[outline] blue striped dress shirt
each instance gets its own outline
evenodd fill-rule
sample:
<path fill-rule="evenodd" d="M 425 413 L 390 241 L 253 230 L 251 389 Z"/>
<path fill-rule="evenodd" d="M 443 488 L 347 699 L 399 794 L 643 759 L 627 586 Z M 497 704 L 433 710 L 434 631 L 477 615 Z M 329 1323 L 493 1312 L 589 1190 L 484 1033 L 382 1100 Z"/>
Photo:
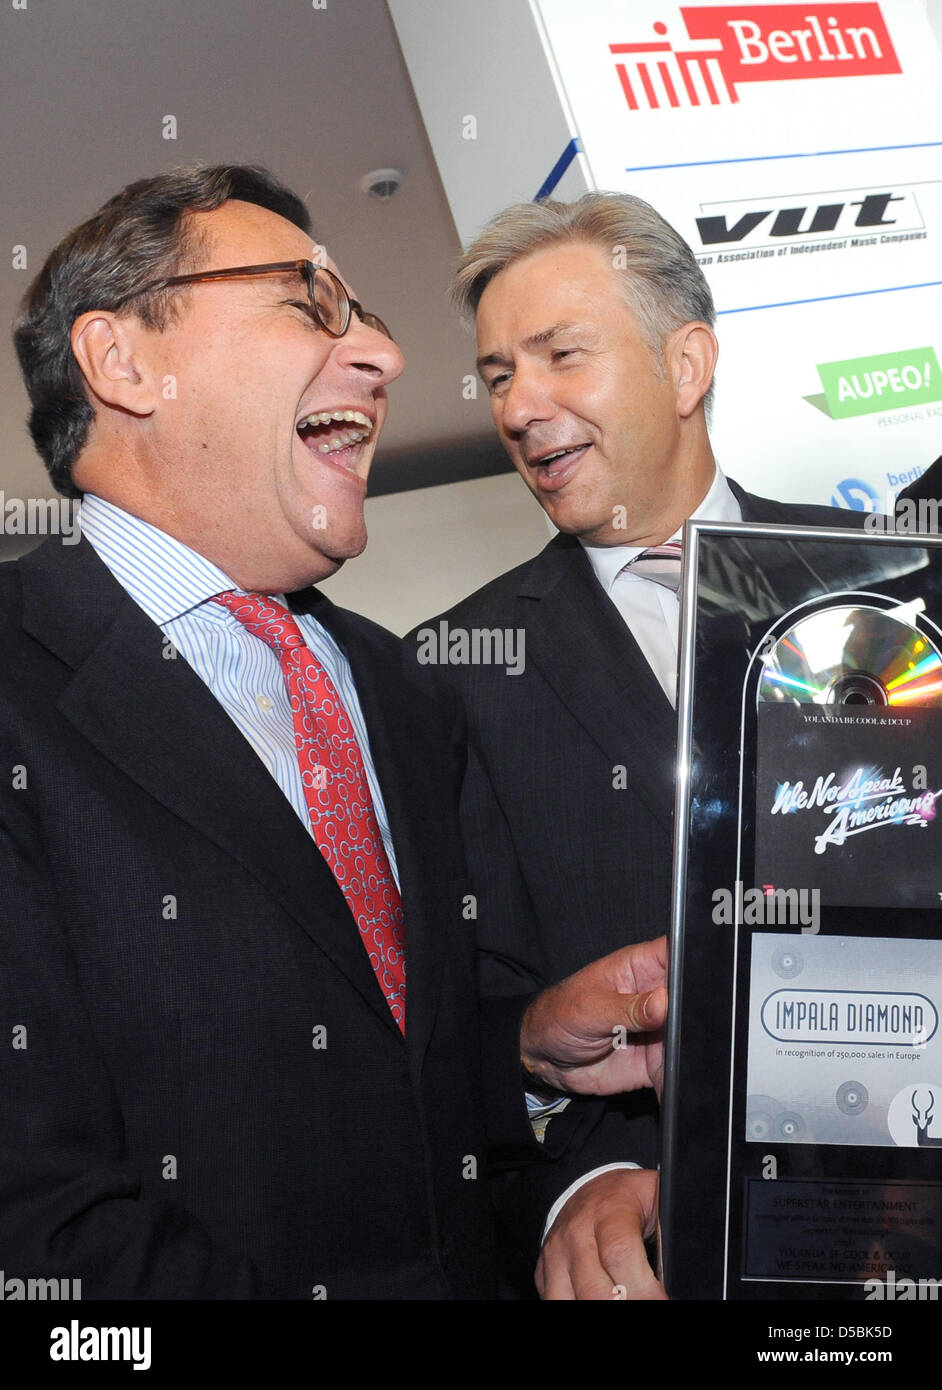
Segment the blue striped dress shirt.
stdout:
<path fill-rule="evenodd" d="M 167 637 L 171 646 L 198 674 L 260 758 L 307 829 L 311 828 L 295 746 L 294 723 L 281 666 L 272 648 L 246 630 L 224 607 L 211 601 L 213 596 L 228 589 L 243 592 L 217 566 L 168 534 L 97 496 L 86 494 L 81 507 L 81 532 L 120 585 Z M 347 658 L 335 640 L 311 614 L 295 614 L 295 619 L 306 643 L 333 681 L 355 730 L 382 838 L 398 886 L 398 869 L 382 795 L 372 757 L 364 718 Z M 280 603 L 284 595 L 272 595 Z"/>

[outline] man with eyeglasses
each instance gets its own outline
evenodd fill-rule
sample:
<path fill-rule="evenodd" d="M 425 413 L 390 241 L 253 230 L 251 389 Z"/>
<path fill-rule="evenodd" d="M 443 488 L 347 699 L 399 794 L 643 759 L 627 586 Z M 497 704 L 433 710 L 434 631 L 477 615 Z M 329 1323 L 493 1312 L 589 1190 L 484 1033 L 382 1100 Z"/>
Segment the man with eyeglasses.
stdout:
<path fill-rule="evenodd" d="M 32 406 L 30 430 L 58 491 L 83 500 L 81 545 L 49 543 L 0 573 L 3 668 L 0 677 L 0 874 L 0 993 L 13 1042 L 0 1051 L 0 1263 L 11 1276 L 79 1279 L 86 1298 L 485 1298 L 495 1290 L 483 1120 L 513 1196 L 516 1169 L 534 1176 L 522 1195 L 548 1205 L 577 1170 L 576 1147 L 600 1119 L 595 1102 L 575 1102 L 537 1145 L 527 1116 L 520 1060 L 539 1086 L 598 1092 L 650 1082 L 660 1061 L 655 1044 L 615 1049 L 618 1030 L 654 1027 L 664 1018 L 663 956 L 656 946 L 600 965 L 560 990 L 490 1008 L 479 1048 L 469 884 L 455 812 L 465 757 L 459 703 L 403 663 L 401 644 L 371 623 L 337 609 L 311 585 L 363 550 L 366 479 L 402 355 L 379 319 L 361 309 L 334 266 L 313 247 L 304 204 L 260 169 L 223 166 L 175 171 L 131 185 L 57 245 L 28 292 L 14 335 Z"/>

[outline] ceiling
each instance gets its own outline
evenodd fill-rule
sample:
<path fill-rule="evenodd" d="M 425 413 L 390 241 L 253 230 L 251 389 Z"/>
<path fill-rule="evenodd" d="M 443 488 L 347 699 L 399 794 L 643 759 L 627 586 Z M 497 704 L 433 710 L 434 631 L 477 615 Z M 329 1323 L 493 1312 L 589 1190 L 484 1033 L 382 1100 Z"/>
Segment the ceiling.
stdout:
<path fill-rule="evenodd" d="M 226 4 L 171 0 L 19 0 L 27 7 L 0 9 L 0 110 L 5 130 L 0 285 L 5 319 L 9 324 L 27 284 L 57 240 L 127 182 L 178 163 L 261 162 L 306 198 L 317 232 L 364 302 L 390 324 L 407 357 L 408 370 L 393 389 L 390 416 L 370 487 L 375 494 L 503 472 L 508 466 L 492 435 L 486 400 L 464 400 L 461 380 L 473 367 L 473 338 L 454 319 L 446 303 L 447 286 L 459 243 L 384 0 L 328 0 L 322 9 L 307 0 L 226 0 Z M 26 399 L 7 334 L 3 334 L 0 376 L 0 429 L 7 442 L 0 467 L 0 490 L 8 497 L 43 497 L 52 492 L 25 430 Z M 360 191 L 357 181 L 370 170 L 390 166 L 404 171 L 404 183 L 395 198 L 382 203 Z M 11 247 L 26 246 L 27 269 L 14 269 Z M 163 138 L 167 115 L 176 117 L 176 140 Z"/>

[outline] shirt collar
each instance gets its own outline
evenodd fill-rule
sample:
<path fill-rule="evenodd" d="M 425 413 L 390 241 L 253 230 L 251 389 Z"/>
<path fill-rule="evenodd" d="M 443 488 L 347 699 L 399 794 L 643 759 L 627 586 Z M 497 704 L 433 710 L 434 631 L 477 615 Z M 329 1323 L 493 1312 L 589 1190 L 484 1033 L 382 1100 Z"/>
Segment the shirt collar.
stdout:
<path fill-rule="evenodd" d="M 739 523 L 742 519 L 741 507 L 718 464 L 715 464 L 715 471 L 711 487 L 701 503 L 691 513 L 691 519 L 719 522 L 731 521 Z M 645 547 L 620 546 L 594 546 L 580 540 L 593 571 L 606 593 L 610 593 L 617 577 L 628 563 L 640 554 Z M 681 526 L 668 540 L 680 541 L 683 532 Z"/>
<path fill-rule="evenodd" d="M 183 543 L 147 522 L 92 494 L 85 494 L 81 510 L 81 531 L 102 561 L 130 596 L 155 624 L 163 626 L 204 603 L 219 592 L 240 588 L 222 570 Z"/>

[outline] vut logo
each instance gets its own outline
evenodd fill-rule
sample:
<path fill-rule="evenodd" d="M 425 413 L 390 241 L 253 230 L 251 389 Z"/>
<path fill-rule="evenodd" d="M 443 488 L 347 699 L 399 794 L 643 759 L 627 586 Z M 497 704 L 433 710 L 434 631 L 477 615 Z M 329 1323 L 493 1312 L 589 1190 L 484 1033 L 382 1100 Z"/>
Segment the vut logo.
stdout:
<path fill-rule="evenodd" d="M 657 41 L 609 44 L 629 110 L 738 103 L 738 85 L 747 82 L 871 75 L 902 72 L 878 3 L 839 3 L 827 5 L 804 4 L 728 6 L 679 8 L 689 39 L 699 46 L 672 46 L 666 23 L 654 23 Z"/>
<path fill-rule="evenodd" d="M 701 242 L 706 247 L 738 243 L 750 236 L 752 244 L 772 238 L 780 242 L 786 238 L 827 238 L 836 232 L 858 234 L 852 244 L 864 244 L 876 234 L 889 228 L 899 231 L 921 228 L 923 224 L 915 198 L 908 190 L 901 192 L 845 189 L 839 194 L 803 193 L 765 196 L 761 201 L 738 199 L 725 202 L 701 203 L 702 214 L 695 219 Z"/>

